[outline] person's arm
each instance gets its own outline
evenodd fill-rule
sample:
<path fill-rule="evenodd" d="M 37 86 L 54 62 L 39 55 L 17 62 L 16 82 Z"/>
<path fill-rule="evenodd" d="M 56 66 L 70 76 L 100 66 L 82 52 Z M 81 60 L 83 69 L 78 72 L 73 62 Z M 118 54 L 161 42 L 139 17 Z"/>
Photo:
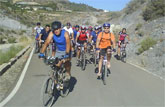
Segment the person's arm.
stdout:
<path fill-rule="evenodd" d="M 66 53 L 69 54 L 70 53 L 71 45 L 69 34 L 68 32 L 65 32 L 66 45 Z"/>
<path fill-rule="evenodd" d="M 130 39 L 129 35 L 125 36 L 127 37 L 128 41 L 130 41 Z"/>
<path fill-rule="evenodd" d="M 100 41 L 101 39 L 99 35 L 98 35 L 96 43 L 96 48 L 99 48 Z"/>
<path fill-rule="evenodd" d="M 111 41 L 112 39 L 113 49 L 115 49 L 116 45 L 115 37 L 113 33 L 112 35 L 112 38 Z"/>
<path fill-rule="evenodd" d="M 77 41 L 79 37 L 79 36 L 80 35 L 78 31 L 76 38 L 76 44 L 77 42 Z"/>
<path fill-rule="evenodd" d="M 41 51 L 41 53 L 44 53 L 47 47 L 51 41 L 53 37 L 53 33 L 51 32 L 50 32 L 45 42 Z"/>

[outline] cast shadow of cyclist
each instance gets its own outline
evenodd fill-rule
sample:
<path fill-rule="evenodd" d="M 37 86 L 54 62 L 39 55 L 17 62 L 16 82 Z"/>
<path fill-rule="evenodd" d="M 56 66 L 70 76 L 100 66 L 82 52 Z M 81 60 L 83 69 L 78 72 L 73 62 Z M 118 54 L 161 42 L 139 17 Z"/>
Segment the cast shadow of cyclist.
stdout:
<path fill-rule="evenodd" d="M 75 86 L 77 82 L 77 79 L 75 77 L 71 77 L 70 79 L 69 86 L 69 93 L 68 94 L 73 91 Z M 56 89 L 55 96 L 54 94 L 55 99 L 52 104 L 52 107 L 54 105 L 60 96 L 59 90 L 58 92 Z"/>

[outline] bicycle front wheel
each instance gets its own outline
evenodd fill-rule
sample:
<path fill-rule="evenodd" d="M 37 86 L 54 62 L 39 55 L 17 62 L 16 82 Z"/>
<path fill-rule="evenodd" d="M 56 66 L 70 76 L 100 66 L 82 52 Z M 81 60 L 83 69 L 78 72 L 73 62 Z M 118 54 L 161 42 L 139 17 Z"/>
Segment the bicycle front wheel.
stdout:
<path fill-rule="evenodd" d="M 106 65 L 102 65 L 102 80 L 104 85 L 106 85 L 106 79 L 107 69 Z"/>
<path fill-rule="evenodd" d="M 43 88 L 42 92 L 43 96 L 42 95 L 43 101 L 43 105 L 46 107 L 51 107 L 55 99 L 54 96 L 55 85 L 53 79 L 49 77 L 45 82 Z"/>

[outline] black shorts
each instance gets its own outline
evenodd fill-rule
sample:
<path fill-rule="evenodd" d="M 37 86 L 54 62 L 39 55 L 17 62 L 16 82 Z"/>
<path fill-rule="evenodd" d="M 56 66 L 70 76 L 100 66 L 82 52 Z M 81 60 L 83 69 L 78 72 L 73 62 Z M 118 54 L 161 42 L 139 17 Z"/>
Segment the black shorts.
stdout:
<path fill-rule="evenodd" d="M 104 48 L 100 50 L 100 56 L 105 56 L 107 53 L 107 49 L 111 49 L 111 47 L 106 47 L 108 48 Z"/>
<path fill-rule="evenodd" d="M 85 41 L 81 41 L 79 40 L 77 41 L 80 45 L 81 44 L 87 43 L 86 39 Z"/>

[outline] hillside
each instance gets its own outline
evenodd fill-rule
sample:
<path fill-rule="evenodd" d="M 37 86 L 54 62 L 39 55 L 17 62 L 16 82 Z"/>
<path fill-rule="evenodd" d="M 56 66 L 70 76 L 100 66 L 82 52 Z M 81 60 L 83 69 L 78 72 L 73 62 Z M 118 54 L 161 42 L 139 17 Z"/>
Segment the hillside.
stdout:
<path fill-rule="evenodd" d="M 127 7 L 123 9 L 120 13 L 121 13 L 119 17 L 111 19 L 110 22 L 116 26 L 121 26 L 118 28 L 114 29 L 115 32 L 115 29 L 118 33 L 122 27 L 128 28 L 127 29 L 127 31 L 131 38 L 131 41 L 127 48 L 128 54 L 128 60 L 129 62 L 140 66 L 164 78 L 165 74 L 165 60 L 162 59 L 165 59 L 165 33 L 164 26 L 165 20 L 164 12 L 165 8 L 165 4 L 163 0 L 154 0 L 156 1 L 150 0 L 132 0 L 127 6 Z"/>

